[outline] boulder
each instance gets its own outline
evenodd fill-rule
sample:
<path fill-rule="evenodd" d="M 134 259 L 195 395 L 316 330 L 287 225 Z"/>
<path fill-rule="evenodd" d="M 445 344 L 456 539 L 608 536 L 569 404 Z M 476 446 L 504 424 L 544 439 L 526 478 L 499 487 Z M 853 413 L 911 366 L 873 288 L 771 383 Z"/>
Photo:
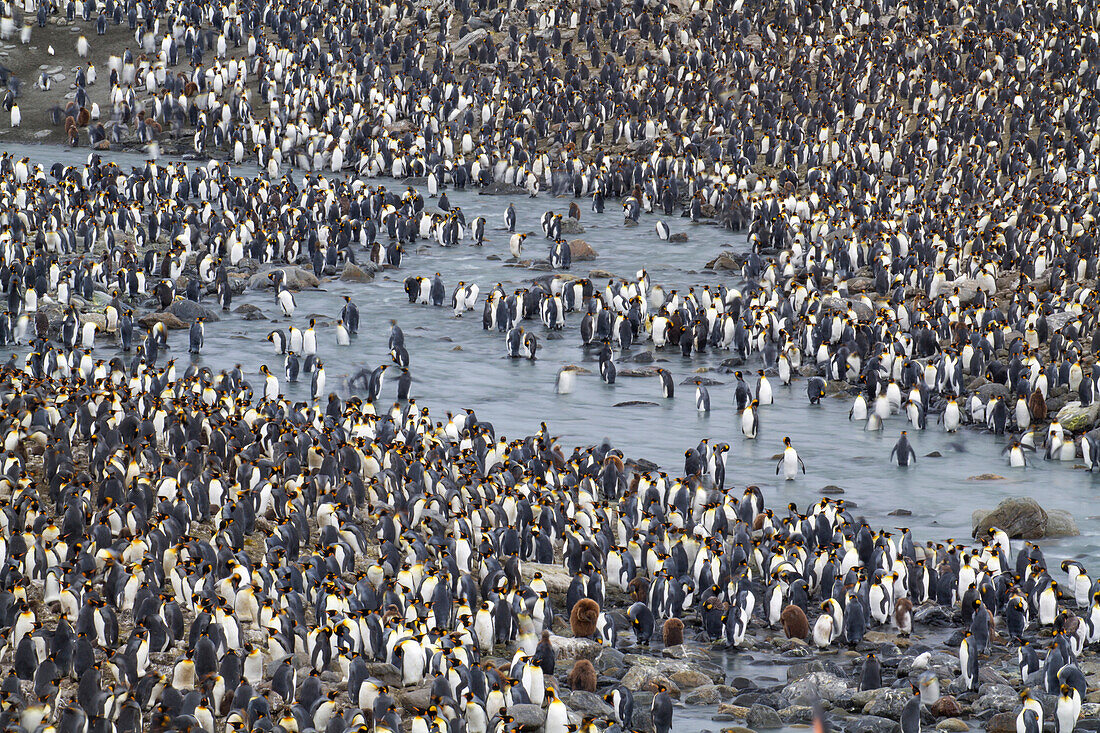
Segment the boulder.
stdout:
<path fill-rule="evenodd" d="M 715 705 L 722 701 L 722 696 L 719 686 L 715 685 L 705 685 L 694 689 L 684 697 L 684 703 L 689 706 L 694 705 Z"/>
<path fill-rule="evenodd" d="M 959 278 L 952 282 L 948 287 L 950 288 L 959 287 L 959 298 L 960 304 L 970 304 L 975 298 L 980 288 L 978 281 L 972 278 Z"/>
<path fill-rule="evenodd" d="M 145 328 L 151 328 L 157 323 L 163 323 L 169 330 L 178 330 L 187 329 L 189 326 L 172 313 L 164 311 L 144 315 L 138 319 L 138 323 Z"/>
<path fill-rule="evenodd" d="M 746 726 L 754 730 L 761 730 L 778 729 L 783 727 L 783 722 L 775 709 L 764 705 L 757 704 L 750 706 L 746 721 Z"/>
<path fill-rule="evenodd" d="M 604 701 L 602 697 L 594 693 L 582 690 L 574 691 L 562 698 L 569 709 L 586 717 L 610 717 L 613 713 L 613 709 Z"/>
<path fill-rule="evenodd" d="M 985 729 L 990 733 L 1016 733 L 1016 712 L 1002 712 L 991 716 L 986 723 Z"/>
<path fill-rule="evenodd" d="M 282 267 L 268 267 L 261 270 L 249 278 L 249 289 L 257 290 L 271 288 L 274 284 L 269 275 L 277 270 L 283 271 L 285 284 L 290 290 L 299 290 L 315 288 L 319 287 L 319 279 L 309 270 L 296 266 L 286 266 Z"/>
<path fill-rule="evenodd" d="M 266 318 L 261 308 L 252 304 L 243 304 L 234 311 L 247 321 L 260 320 L 265 320 Z"/>
<path fill-rule="evenodd" d="M 392 687 L 401 687 L 402 675 L 400 670 L 392 664 L 381 662 L 369 662 L 366 666 L 369 675 Z"/>
<path fill-rule="evenodd" d="M 1047 511 L 1048 523 L 1045 537 L 1051 538 L 1075 536 L 1079 536 L 1080 532 L 1073 514 L 1065 510 L 1053 509 Z"/>
<path fill-rule="evenodd" d="M 997 527 L 1007 533 L 1011 539 L 1039 539 L 1046 536 L 1048 521 L 1048 513 L 1031 497 L 1011 497 L 1004 500 L 994 510 L 987 512 L 975 511 L 972 519 L 974 526 L 972 535 L 976 537 L 980 534 L 987 533 L 991 527 Z"/>
<path fill-rule="evenodd" d="M 902 689 L 885 688 L 875 692 L 872 700 L 863 709 L 864 715 L 871 715 L 895 720 L 900 719 L 901 713 L 907 703 L 912 696 L 910 690 Z"/>
<path fill-rule="evenodd" d="M 1095 401 L 1087 407 L 1081 405 L 1079 401 L 1070 401 L 1057 412 L 1057 419 L 1064 429 L 1074 432 L 1086 431 L 1093 427 L 1100 412 L 1100 401 Z"/>
<path fill-rule="evenodd" d="M 544 725 L 546 718 L 546 714 L 541 706 L 532 704 L 519 704 L 511 707 L 508 712 L 514 719 L 513 726 L 515 730 L 534 731 L 540 730 Z"/>
<path fill-rule="evenodd" d="M 564 235 L 568 234 L 573 235 L 585 233 L 585 227 L 578 221 L 569 217 L 561 219 L 560 233 Z"/>
<path fill-rule="evenodd" d="M 549 594 L 567 594 L 571 578 L 562 566 L 558 565 L 535 563 L 524 563 L 522 569 L 522 575 L 525 581 L 530 582 L 537 572 L 546 585 Z"/>
<path fill-rule="evenodd" d="M 407 711 L 426 711 L 431 704 L 431 693 L 430 684 L 425 684 L 419 686 L 407 689 L 399 689 L 394 694 L 397 703 Z"/>
<path fill-rule="evenodd" d="M 825 298 L 822 302 L 823 309 L 832 313 L 846 313 L 850 307 L 861 322 L 868 322 L 873 320 L 874 316 L 873 310 L 865 303 L 861 299 L 833 297 L 830 296 Z"/>
<path fill-rule="evenodd" d="M 687 234 L 682 232 L 671 234 L 668 240 L 671 243 L 682 243 L 687 242 L 689 238 Z"/>
<path fill-rule="evenodd" d="M 340 281 L 349 282 L 363 283 L 372 281 L 376 275 L 375 271 L 371 269 L 364 269 L 351 262 L 345 264 L 340 277 Z"/>
<path fill-rule="evenodd" d="M 675 672 L 669 676 L 681 689 L 689 689 L 711 684 L 712 680 L 709 676 L 699 671 L 689 669 Z"/>
<path fill-rule="evenodd" d="M 456 56 L 466 51 L 471 45 L 488 37 L 489 33 L 487 29 L 482 28 L 471 31 L 465 35 L 454 44 L 451 49 Z"/>
<path fill-rule="evenodd" d="M 586 241 L 579 239 L 569 240 L 570 253 L 573 261 L 589 261 L 593 260 L 597 257 L 597 253 Z"/>
<path fill-rule="evenodd" d="M 869 277 L 853 277 L 848 279 L 845 283 L 848 293 L 853 294 L 857 294 L 874 291 L 875 287 L 873 278 Z"/>
<path fill-rule="evenodd" d="M 604 647 L 594 640 L 585 638 L 564 637 L 551 635 L 550 640 L 551 645 L 560 660 L 595 659 Z"/>
<path fill-rule="evenodd" d="M 813 672 L 789 684 L 782 690 L 781 697 L 786 707 L 794 704 L 811 705 L 820 699 L 834 705 L 845 700 L 850 700 L 853 692 L 847 680 L 827 672 Z"/>
<path fill-rule="evenodd" d="M 720 271 L 735 271 L 739 272 L 741 269 L 741 265 L 730 253 L 724 252 L 705 264 L 705 269 Z"/>
<path fill-rule="evenodd" d="M 846 733 L 896 733 L 901 730 L 899 724 L 895 720 L 873 716 L 866 715 L 833 722 Z"/>
<path fill-rule="evenodd" d="M 609 669 L 623 668 L 625 656 L 621 651 L 608 646 L 603 646 L 594 659 L 593 663 L 598 672 L 606 674 Z"/>
<path fill-rule="evenodd" d="M 1063 311 L 1058 313 L 1052 314 L 1047 316 L 1047 321 L 1049 332 L 1052 333 L 1063 327 L 1066 324 L 1076 319 L 1077 315 L 1070 311 Z"/>
<path fill-rule="evenodd" d="M 1010 395 L 1010 391 L 1007 385 L 995 382 L 988 382 L 981 385 L 977 388 L 977 393 L 984 403 L 988 403 L 993 396 L 1003 399 L 1007 399 Z"/>
<path fill-rule="evenodd" d="M 171 313 L 177 317 L 182 321 L 189 324 L 195 322 L 198 318 L 202 318 L 208 321 L 219 321 L 220 317 L 217 312 L 201 304 L 191 300 L 185 299 L 180 299 L 175 301 L 167 308 L 167 312 Z"/>

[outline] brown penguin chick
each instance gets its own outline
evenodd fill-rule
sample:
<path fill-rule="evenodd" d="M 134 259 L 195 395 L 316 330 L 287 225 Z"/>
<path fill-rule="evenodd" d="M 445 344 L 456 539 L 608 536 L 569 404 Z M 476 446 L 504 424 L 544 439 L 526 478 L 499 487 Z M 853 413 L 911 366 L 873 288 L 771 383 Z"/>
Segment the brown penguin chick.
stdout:
<path fill-rule="evenodd" d="M 589 637 L 594 634 L 600 610 L 599 605 L 593 600 L 585 598 L 577 601 L 570 613 L 570 625 L 574 637 L 583 638 Z"/>
<path fill-rule="evenodd" d="M 669 647 L 681 645 L 684 639 L 684 623 L 678 618 L 674 617 L 666 620 L 663 625 L 663 639 L 665 647 Z"/>
<path fill-rule="evenodd" d="M 896 627 L 902 636 L 908 636 L 912 630 L 912 613 L 913 605 L 910 599 L 906 598 L 899 598 L 895 603 L 893 618 Z"/>
<path fill-rule="evenodd" d="M 570 687 L 575 690 L 582 690 L 590 692 L 595 692 L 597 688 L 597 673 L 591 661 L 584 659 L 579 659 L 575 663 L 568 675 L 567 680 Z"/>
<path fill-rule="evenodd" d="M 1028 406 L 1032 419 L 1032 423 L 1041 423 L 1047 421 L 1047 406 L 1045 398 L 1040 390 L 1036 389 L 1032 394 L 1028 402 Z"/>
<path fill-rule="evenodd" d="M 809 637 L 810 630 L 808 620 L 804 611 L 797 605 L 792 604 L 785 607 L 781 612 L 780 621 L 785 634 L 786 638 L 795 638 L 804 640 Z"/>
<path fill-rule="evenodd" d="M 646 602 L 648 599 L 649 581 L 642 577 L 637 577 L 628 582 L 628 591 L 632 600 L 636 602 Z"/>

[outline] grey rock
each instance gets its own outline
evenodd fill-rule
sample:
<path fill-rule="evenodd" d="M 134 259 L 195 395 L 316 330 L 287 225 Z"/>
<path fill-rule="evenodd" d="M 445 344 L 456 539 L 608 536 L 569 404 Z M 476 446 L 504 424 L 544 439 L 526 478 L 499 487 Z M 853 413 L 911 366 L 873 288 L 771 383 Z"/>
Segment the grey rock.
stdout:
<path fill-rule="evenodd" d="M 906 689 L 883 688 L 874 692 L 873 699 L 863 709 L 863 714 L 892 719 L 900 719 L 901 712 L 912 696 L 911 692 Z"/>
<path fill-rule="evenodd" d="M 705 269 L 720 271 L 741 271 L 741 263 L 736 260 L 730 253 L 723 252 L 713 259 L 705 264 Z"/>
<path fill-rule="evenodd" d="M 217 312 L 197 302 L 185 299 L 175 300 L 166 310 L 171 313 L 185 323 L 194 323 L 198 318 L 202 318 L 208 321 L 219 321 L 220 317 Z"/>
<path fill-rule="evenodd" d="M 395 666 L 389 663 L 379 662 L 369 662 L 366 666 L 369 675 L 392 687 L 400 687 L 402 680 L 402 674 Z"/>
<path fill-rule="evenodd" d="M 820 699 L 835 705 L 851 699 L 854 690 L 849 684 L 847 680 L 826 672 L 813 672 L 789 684 L 782 690 L 781 697 L 785 707 L 796 704 L 811 705 Z"/>
<path fill-rule="evenodd" d="M 874 716 L 865 715 L 856 717 L 833 721 L 835 726 L 847 733 L 898 733 L 901 725 L 893 720 Z"/>
<path fill-rule="evenodd" d="M 1070 401 L 1057 412 L 1057 419 L 1064 429 L 1074 432 L 1084 431 L 1093 427 L 1100 412 L 1100 401 L 1095 401 L 1087 407 L 1083 406 L 1077 401 Z"/>
<path fill-rule="evenodd" d="M 568 217 L 566 217 L 561 220 L 561 234 L 564 235 L 568 234 L 572 235 L 585 233 L 585 227 L 576 220 Z"/>
<path fill-rule="evenodd" d="M 375 277 L 376 271 L 372 269 L 365 269 L 355 264 L 349 262 L 345 264 L 339 280 L 346 282 L 356 282 L 363 283 L 372 281 Z"/>
<path fill-rule="evenodd" d="M 541 706 L 530 704 L 522 704 L 511 706 L 509 713 L 514 719 L 514 725 L 517 730 L 534 731 L 541 729 L 545 722 L 546 718 L 545 712 Z"/>
<path fill-rule="evenodd" d="M 618 650 L 610 647 L 603 647 L 592 661 L 598 672 L 605 673 L 610 669 L 621 668 L 625 666 L 624 661 L 625 655 Z"/>
<path fill-rule="evenodd" d="M 563 699 L 569 709 L 584 716 L 601 717 L 610 717 L 613 713 L 612 708 L 597 694 L 582 690 L 572 692 Z"/>
<path fill-rule="evenodd" d="M 1047 511 L 1048 520 L 1046 537 L 1050 538 L 1074 536 L 1080 536 L 1080 531 L 1076 522 L 1073 514 L 1064 510 L 1052 509 Z"/>
<path fill-rule="evenodd" d="M 770 707 L 759 704 L 755 704 L 750 707 L 749 712 L 746 718 L 746 726 L 755 730 L 765 730 L 783 728 L 783 722 L 776 710 Z"/>
<path fill-rule="evenodd" d="M 262 309 L 252 304 L 243 304 L 233 311 L 237 313 L 246 321 L 259 320 L 265 319 Z"/>
<path fill-rule="evenodd" d="M 249 278 L 249 288 L 254 290 L 271 288 L 273 284 L 269 275 L 277 270 L 282 270 L 285 275 L 285 282 L 287 287 L 292 290 L 312 289 L 319 287 L 319 280 L 312 272 L 304 268 L 296 266 L 285 266 L 281 267 L 266 267 Z"/>
<path fill-rule="evenodd" d="M 1048 516 L 1038 502 L 1029 497 L 1011 497 L 1005 499 L 993 510 L 978 516 L 980 510 L 974 512 L 973 525 L 973 536 L 986 533 L 994 526 L 1006 532 L 1011 539 L 1039 539 L 1046 536 Z"/>
<path fill-rule="evenodd" d="M 490 34 L 486 28 L 479 28 L 468 33 L 455 43 L 452 47 L 452 52 L 457 55 L 466 51 L 471 45 L 484 39 Z"/>

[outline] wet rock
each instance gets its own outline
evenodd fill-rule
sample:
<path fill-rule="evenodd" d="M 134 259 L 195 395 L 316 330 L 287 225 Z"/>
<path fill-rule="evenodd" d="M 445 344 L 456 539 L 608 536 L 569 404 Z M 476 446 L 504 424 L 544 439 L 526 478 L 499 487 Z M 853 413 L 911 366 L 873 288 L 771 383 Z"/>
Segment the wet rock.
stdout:
<path fill-rule="evenodd" d="M 1075 536 L 1079 536 L 1080 532 L 1073 514 L 1064 510 L 1052 509 L 1047 511 L 1048 522 L 1045 536 L 1049 538 Z"/>
<path fill-rule="evenodd" d="M 834 721 L 835 725 L 847 733 L 899 733 L 900 725 L 893 720 L 874 716 L 865 715 L 863 716 Z"/>
<path fill-rule="evenodd" d="M 188 324 L 185 323 L 172 313 L 163 311 L 144 315 L 138 319 L 138 323 L 146 328 L 151 328 L 157 323 L 163 323 L 169 330 L 180 330 L 188 328 Z"/>
<path fill-rule="evenodd" d="M 612 407 L 622 407 L 645 406 L 658 406 L 658 403 L 648 401 L 634 400 L 626 401 L 613 404 Z"/>
<path fill-rule="evenodd" d="M 620 682 L 631 691 L 641 690 L 647 688 L 655 690 L 658 684 L 663 684 L 670 689 L 670 694 L 674 687 L 678 695 L 679 689 L 671 679 L 659 673 L 654 666 L 633 665 L 626 673 Z"/>
<path fill-rule="evenodd" d="M 512 706 L 508 712 L 514 719 L 513 725 L 516 730 L 532 731 L 538 731 L 544 725 L 546 718 L 545 712 L 541 706 L 532 704 L 522 704 Z"/>
<path fill-rule="evenodd" d="M 560 231 L 563 236 L 567 234 L 572 235 L 585 233 L 585 227 L 578 221 L 568 217 L 566 217 L 561 220 L 561 226 Z"/>
<path fill-rule="evenodd" d="M 194 322 L 201 317 L 208 321 L 219 321 L 220 317 L 217 312 L 197 302 L 185 299 L 175 300 L 168 308 L 167 312 L 171 313 L 184 322 L 189 324 Z"/>
<path fill-rule="evenodd" d="M 812 706 L 794 705 L 778 711 L 779 715 L 786 724 L 808 724 L 812 722 L 814 714 Z"/>
<path fill-rule="evenodd" d="M 605 673 L 610 669 L 621 668 L 625 666 L 624 661 L 625 656 L 620 650 L 604 646 L 593 660 L 593 663 L 599 673 Z"/>
<path fill-rule="evenodd" d="M 344 267 L 340 277 L 340 281 L 363 283 L 372 281 L 376 273 L 372 270 L 366 270 L 355 264 L 348 262 Z"/>
<path fill-rule="evenodd" d="M 738 719 L 746 719 L 750 708 L 730 703 L 722 703 L 718 705 L 717 712 L 720 714 L 729 715 Z"/>
<path fill-rule="evenodd" d="M 722 695 L 717 685 L 707 685 L 695 688 L 683 698 L 685 705 L 715 705 L 721 701 Z"/>
<path fill-rule="evenodd" d="M 853 690 L 847 680 L 828 672 L 813 672 L 787 685 L 781 693 L 781 698 L 785 703 L 784 707 L 796 704 L 811 705 L 820 699 L 833 704 L 837 704 L 852 698 Z"/>
<path fill-rule="evenodd" d="M 569 245 L 573 261 L 589 261 L 594 260 L 597 256 L 597 252 L 586 242 L 580 239 L 569 240 Z"/>
<path fill-rule="evenodd" d="M 863 714 L 892 719 L 900 719 L 901 712 L 913 694 L 908 689 L 897 689 L 885 688 L 875 691 L 872 701 L 863 708 Z"/>
<path fill-rule="evenodd" d="M 1016 728 L 1015 719 L 1017 714 L 1013 712 L 1002 712 L 994 715 L 986 722 L 985 729 L 990 733 L 1016 733 Z"/>
<path fill-rule="evenodd" d="M 1001 475 L 993 473 L 984 473 L 967 477 L 967 480 L 972 481 L 984 481 L 1005 480 L 1005 477 Z"/>
<path fill-rule="evenodd" d="M 936 730 L 940 731 L 944 731 L 948 733 L 964 733 L 970 729 L 967 723 L 958 718 L 948 718 L 937 723 Z"/>
<path fill-rule="evenodd" d="M 640 377 L 653 377 L 657 376 L 657 367 L 642 367 L 640 368 L 618 369 L 618 377 L 629 377 L 633 378 Z"/>
<path fill-rule="evenodd" d="M 724 252 L 705 264 L 705 269 L 720 271 L 741 271 L 741 265 L 730 253 Z"/>
<path fill-rule="evenodd" d="M 315 288 L 319 287 L 319 280 L 312 272 L 301 267 L 293 266 L 285 266 L 283 267 L 268 267 L 258 272 L 249 279 L 249 288 L 254 290 L 272 288 L 273 282 L 269 275 L 277 270 L 282 270 L 284 274 L 284 281 L 290 290 L 299 290 Z"/>
<path fill-rule="evenodd" d="M 896 516 L 903 517 L 912 516 L 912 511 L 905 509 L 897 509 L 888 513 L 888 516 Z"/>
<path fill-rule="evenodd" d="M 839 495 L 845 493 L 844 489 L 838 486 L 832 485 L 828 485 L 822 488 L 821 493 L 825 495 Z"/>
<path fill-rule="evenodd" d="M 755 730 L 765 730 L 783 728 L 783 722 L 775 709 L 764 705 L 757 704 L 750 707 L 746 720 L 746 726 Z"/>
<path fill-rule="evenodd" d="M 998 527 L 1014 539 L 1039 539 L 1046 536 L 1048 521 L 1048 513 L 1031 497 L 1010 497 L 1002 501 L 996 508 L 989 512 L 975 511 L 972 518 L 974 537 L 987 533 L 991 527 Z"/>
<path fill-rule="evenodd" d="M 479 189 L 479 195 L 524 195 L 527 193 L 524 188 L 511 184 L 498 181 L 495 181 Z"/>
<path fill-rule="evenodd" d="M 671 243 L 684 243 L 688 241 L 688 234 L 681 232 L 670 234 L 668 241 Z"/>
<path fill-rule="evenodd" d="M 583 690 L 572 692 L 563 699 L 569 709 L 587 717 L 610 717 L 613 713 L 612 708 L 597 694 Z"/>
<path fill-rule="evenodd" d="M 252 304 L 243 304 L 233 311 L 240 315 L 245 321 L 264 320 L 266 317 L 260 308 Z"/>
<path fill-rule="evenodd" d="M 695 670 L 682 670 L 671 674 L 670 677 L 681 689 L 688 689 L 710 684 L 712 682 L 711 678 L 707 675 Z"/>
<path fill-rule="evenodd" d="M 1064 429 L 1074 432 L 1086 431 L 1095 425 L 1100 409 L 1100 400 L 1084 408 L 1078 400 L 1069 402 L 1057 412 L 1057 419 Z"/>

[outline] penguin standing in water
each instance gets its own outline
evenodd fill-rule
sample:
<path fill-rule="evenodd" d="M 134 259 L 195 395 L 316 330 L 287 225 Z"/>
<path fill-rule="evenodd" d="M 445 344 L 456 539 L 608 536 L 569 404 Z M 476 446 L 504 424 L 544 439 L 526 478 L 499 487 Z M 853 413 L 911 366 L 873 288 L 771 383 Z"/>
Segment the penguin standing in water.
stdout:
<path fill-rule="evenodd" d="M 756 439 L 760 428 L 759 403 L 755 398 L 741 413 L 740 417 L 742 434 L 748 439 Z"/>
<path fill-rule="evenodd" d="M 896 460 L 899 466 L 904 467 L 916 462 L 916 455 L 915 451 L 908 440 L 907 431 L 902 431 L 898 440 L 891 451 L 890 460 Z"/>
<path fill-rule="evenodd" d="M 197 354 L 201 352 L 204 342 L 205 326 L 203 317 L 199 317 L 190 327 L 189 336 L 189 353 Z"/>
<path fill-rule="evenodd" d="M 667 399 L 671 399 L 674 398 L 675 390 L 675 385 L 671 373 L 662 368 L 658 368 L 656 372 L 661 382 L 662 396 Z"/>
<path fill-rule="evenodd" d="M 800 467 L 804 475 L 807 471 L 804 463 L 793 446 L 789 437 L 783 437 L 784 451 L 782 456 L 776 466 L 776 475 L 780 475 L 781 469 L 785 480 L 795 480 Z"/>
<path fill-rule="evenodd" d="M 516 220 L 516 212 L 513 204 L 509 202 L 504 215 L 504 223 L 506 231 L 513 233 L 515 232 Z"/>
<path fill-rule="evenodd" d="M 709 391 L 706 386 L 699 379 L 695 380 L 696 388 L 696 409 L 700 412 L 709 412 L 711 408 Z"/>

